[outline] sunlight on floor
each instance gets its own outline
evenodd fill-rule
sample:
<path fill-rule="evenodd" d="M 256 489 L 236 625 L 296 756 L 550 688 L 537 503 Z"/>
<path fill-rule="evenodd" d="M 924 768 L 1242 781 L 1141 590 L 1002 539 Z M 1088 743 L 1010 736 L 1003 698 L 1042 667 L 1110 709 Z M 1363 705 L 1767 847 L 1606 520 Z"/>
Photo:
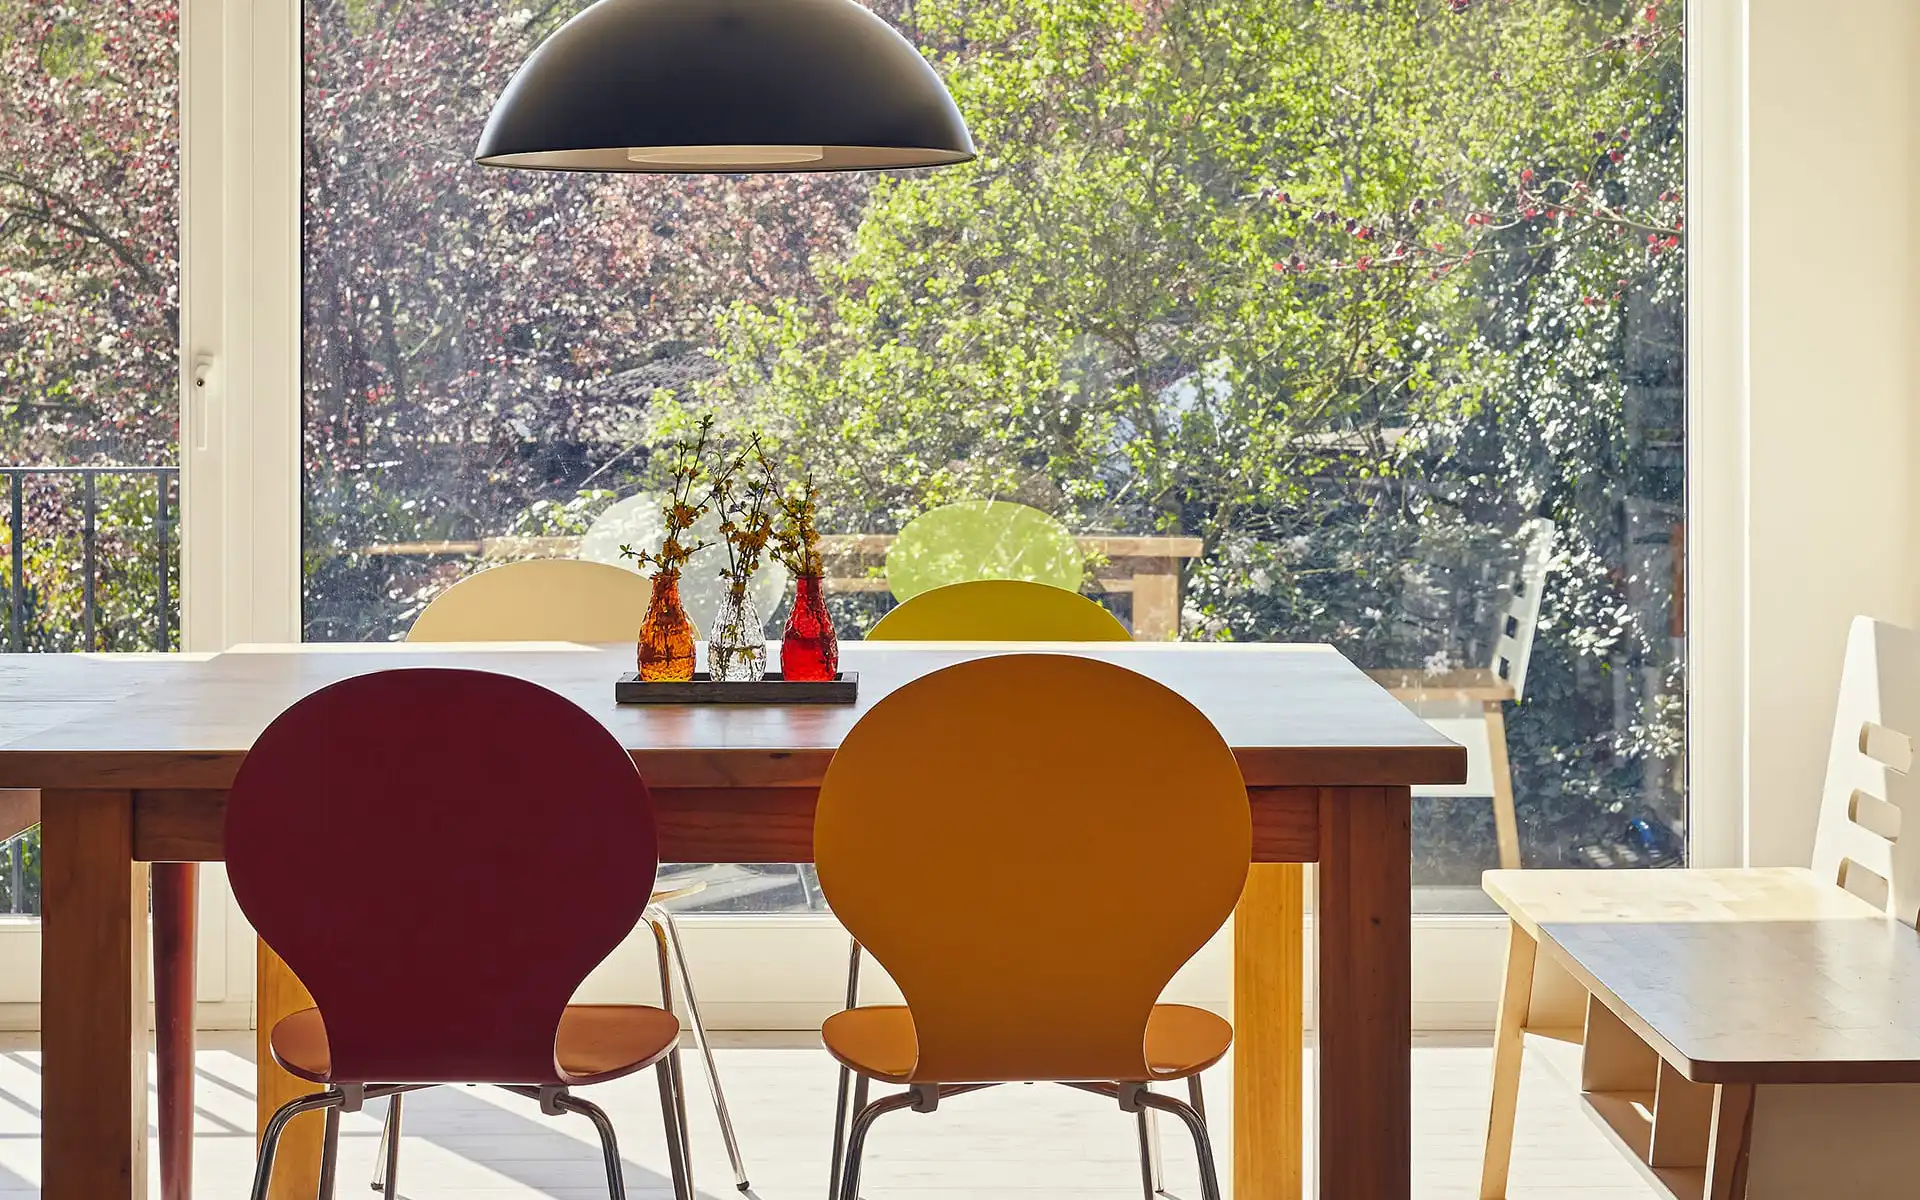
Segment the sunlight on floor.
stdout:
<path fill-rule="evenodd" d="M 1015 1194 L 1116 1199 L 1141 1195 L 1133 1122 L 1100 1099 L 1057 1087 L 1017 1087 L 953 1100 L 936 1115 L 899 1114 L 876 1125 L 863 1192 L 870 1199 L 963 1200 Z M 467 1196 L 482 1200 L 585 1200 L 607 1195 L 591 1126 L 579 1118 L 544 1118 L 533 1103 L 494 1089 L 445 1088 L 409 1099 L 401 1164 L 401 1193 L 412 1200 Z M 719 1058 L 756 1198 L 824 1197 L 835 1075 L 818 1049 L 794 1048 L 798 1038 L 743 1035 L 725 1043 Z M 1511 1196 L 1596 1200 L 1647 1200 L 1656 1195 L 1575 1105 L 1566 1062 L 1540 1052 L 1529 1056 Z M 1478 1173 L 1489 1054 L 1481 1038 L 1423 1037 L 1415 1052 L 1415 1196 L 1425 1199 L 1473 1197 Z M 244 1197 L 251 1168 L 253 1114 L 251 1037 L 209 1033 L 199 1056 L 196 1197 Z M 0 1035 L 0 1200 L 38 1197 L 39 1052 L 31 1035 Z M 654 1081 L 649 1074 L 585 1091 L 611 1113 L 620 1131 L 629 1193 L 635 1200 L 665 1200 L 670 1196 Z M 703 1200 L 721 1200 L 735 1193 L 703 1079 L 689 1059 L 696 1183 Z M 367 1195 L 384 1106 L 375 1104 L 344 1122 L 340 1197 Z M 1170 1191 L 1190 1200 L 1198 1194 L 1192 1151 L 1173 1122 L 1162 1128 Z M 1207 1077 L 1219 1142 L 1226 1141 L 1228 1073 L 1220 1068 Z"/>

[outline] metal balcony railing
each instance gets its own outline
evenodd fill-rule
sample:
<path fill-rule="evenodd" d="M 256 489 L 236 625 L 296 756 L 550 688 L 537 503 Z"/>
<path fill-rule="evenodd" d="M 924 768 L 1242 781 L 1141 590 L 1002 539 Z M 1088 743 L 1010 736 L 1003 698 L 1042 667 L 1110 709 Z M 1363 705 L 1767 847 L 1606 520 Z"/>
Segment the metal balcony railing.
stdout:
<path fill-rule="evenodd" d="M 8 555 L 5 567 L 6 650 L 17 653 L 36 649 L 93 650 L 172 649 L 177 639 L 176 574 L 178 467 L 112 466 L 36 467 L 0 467 L 0 487 L 4 487 Z M 51 579 L 71 587 L 76 572 L 80 596 L 78 629 L 67 628 L 43 602 L 41 590 Z M 103 646 L 101 624 L 103 594 L 121 620 L 120 636 Z M 113 538 L 119 557 L 110 579 L 102 572 L 101 553 L 103 538 Z M 36 542 L 55 551 L 29 571 L 29 553 Z M 50 518 L 40 507 L 57 499 L 63 510 Z M 77 562 L 59 551 L 77 542 Z M 110 511 L 103 511 L 103 497 L 112 500 Z M 130 586 L 147 594 L 125 594 Z"/>

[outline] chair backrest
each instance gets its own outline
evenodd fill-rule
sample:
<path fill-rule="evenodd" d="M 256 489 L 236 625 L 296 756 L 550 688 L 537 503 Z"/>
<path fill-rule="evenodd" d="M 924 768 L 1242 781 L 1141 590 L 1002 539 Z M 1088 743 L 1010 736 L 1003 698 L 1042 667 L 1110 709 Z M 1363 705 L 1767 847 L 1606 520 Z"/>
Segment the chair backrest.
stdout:
<path fill-rule="evenodd" d="M 538 559 L 501 564 L 464 578 L 434 598 L 415 621 L 406 638 L 411 642 L 521 641 L 628 642 L 635 640 L 650 601 L 651 583 L 635 570 L 600 563 L 567 559 Z"/>
<path fill-rule="evenodd" d="M 562 1011 L 583 979 L 635 927 L 647 904 L 657 868 L 657 841 L 651 796 L 622 746 L 596 719 L 564 698 L 530 682 L 486 672 L 432 668 L 391 671 L 346 679 L 308 696 L 277 717 L 251 748 L 231 788 L 226 819 L 226 860 L 236 900 L 261 937 L 309 988 L 325 1022 L 334 1079 L 347 1082 L 558 1083 L 554 1041 Z"/>
<path fill-rule="evenodd" d="M 867 635 L 867 640 L 1068 641 L 1129 641 L 1132 634 L 1110 611 L 1088 597 L 1053 586 L 1018 580 L 978 580 L 922 591 L 885 615 Z"/>
<path fill-rule="evenodd" d="M 1249 801 L 1234 755 L 1204 715 L 1165 686 L 1110 663 L 1065 655 L 1021 654 L 971 660 L 927 675 L 889 694 L 858 722 L 832 760 L 819 795 L 814 847 L 822 889 L 835 914 L 900 985 L 919 1041 L 916 1082 L 1147 1079 L 1143 1036 L 1152 1007 L 1173 975 L 1225 923 L 1241 893 L 1252 853 Z"/>
<path fill-rule="evenodd" d="M 1547 518 L 1533 518 L 1522 525 L 1517 539 L 1523 547 L 1523 557 L 1497 610 L 1491 667 L 1495 675 L 1511 685 L 1516 702 L 1523 698 L 1526 677 L 1539 620 L 1546 580 L 1552 564 L 1555 524 Z"/>
<path fill-rule="evenodd" d="M 1009 501 L 965 501 L 930 510 L 906 524 L 888 551 L 885 569 L 890 590 L 902 602 L 933 588 L 981 579 L 1014 579 L 1046 584 L 1078 592 L 1084 573 L 1084 557 L 1076 539 L 1058 520 L 1040 510 Z"/>
<path fill-rule="evenodd" d="M 1876 903 L 1911 927 L 1920 917 L 1920 806 L 1920 782 L 1913 777 L 1913 738 L 1920 735 L 1920 634 L 1892 624 L 1858 616 L 1850 628 L 1812 863 L 1818 875 Z"/>

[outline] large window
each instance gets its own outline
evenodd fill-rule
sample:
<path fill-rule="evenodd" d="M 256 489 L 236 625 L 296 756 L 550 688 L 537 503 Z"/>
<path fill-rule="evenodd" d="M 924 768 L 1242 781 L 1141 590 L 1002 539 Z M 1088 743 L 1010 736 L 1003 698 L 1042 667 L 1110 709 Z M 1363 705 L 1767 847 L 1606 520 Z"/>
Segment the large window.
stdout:
<path fill-rule="evenodd" d="M 174 649 L 178 640 L 177 296 L 177 13 L 172 5 L 122 0 L 78 0 L 63 4 L 0 0 L 0 652 Z M 38 911 L 37 833 L 0 842 L 0 916 Z"/>
<path fill-rule="evenodd" d="M 955 500 L 1005 498 L 1046 511 L 1095 549 L 1087 587 L 1144 635 L 1236 641 L 1328 640 L 1465 737 L 1479 736 L 1476 794 L 1418 801 L 1414 879 L 1430 905 L 1450 903 L 1499 860 L 1498 745 L 1511 765 L 1519 857 L 1529 866 L 1641 866 L 1677 862 L 1684 852 L 1684 163 L 1681 5 L 1611 0 L 885 0 L 875 6 L 938 63 L 983 152 L 978 163 L 929 173 L 729 178 L 542 175 L 483 171 L 468 160 L 491 101 L 530 48 L 580 6 L 476 0 L 308 0 L 306 9 L 305 622 L 313 640 L 391 639 L 453 579 L 504 556 L 573 552 L 609 505 L 661 486 L 656 450 L 709 410 L 732 432 L 762 431 L 790 470 L 814 472 L 835 534 L 892 534 L 916 514 Z M 699 902 L 764 911 L 818 901 L 802 874 L 743 870 Z M 859 636 L 893 601 L 855 560 L 832 583 L 843 636 Z"/>

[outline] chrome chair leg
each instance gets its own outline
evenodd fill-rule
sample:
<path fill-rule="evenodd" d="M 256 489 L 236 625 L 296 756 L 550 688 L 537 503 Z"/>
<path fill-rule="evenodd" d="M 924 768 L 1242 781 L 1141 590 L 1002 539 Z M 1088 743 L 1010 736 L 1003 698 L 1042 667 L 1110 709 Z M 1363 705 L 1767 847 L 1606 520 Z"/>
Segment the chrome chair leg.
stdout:
<path fill-rule="evenodd" d="M 1219 1180 L 1205 1118 L 1197 1108 L 1170 1097 L 1152 1092 L 1145 1084 L 1131 1084 L 1068 1082 L 1065 1086 L 1118 1100 L 1124 1110 L 1137 1112 L 1148 1108 L 1173 1114 L 1188 1126 L 1196 1145 L 1203 1200 L 1221 1200 Z M 1196 1100 L 1201 1099 L 1196 1076 L 1189 1087 Z"/>
<path fill-rule="evenodd" d="M 913 1090 L 903 1093 L 887 1096 L 862 1107 L 852 1120 L 847 1147 L 844 1174 L 840 1189 L 841 1200 L 857 1200 L 865 1141 L 870 1128 L 879 1116 L 914 1105 L 918 1098 Z M 866 1079 L 863 1075 L 860 1079 L 860 1090 L 865 1091 Z"/>
<path fill-rule="evenodd" d="M 646 919 L 658 927 L 664 927 L 665 935 L 677 965 L 697 1051 L 702 1057 L 712 1098 L 737 1188 L 745 1192 L 750 1186 L 714 1056 L 711 1049 L 680 934 L 673 916 L 665 907 L 656 905 L 647 910 Z"/>
<path fill-rule="evenodd" d="M 669 1058 L 661 1061 L 656 1067 L 666 1144 L 674 1193 L 676 1200 L 694 1200 L 685 1135 L 677 1115 L 675 1074 Z"/>
<path fill-rule="evenodd" d="M 555 1101 L 558 1108 L 588 1117 L 594 1125 L 601 1141 L 608 1179 L 610 1200 L 626 1200 L 622 1166 L 614 1127 L 604 1110 L 597 1105 L 568 1094 L 562 1094 Z M 676 1191 L 676 1200 L 692 1200 L 689 1195 Z"/>
<path fill-rule="evenodd" d="M 661 1061 L 665 1081 L 671 1089 L 671 1102 L 675 1111 L 676 1126 L 681 1145 L 679 1163 L 685 1174 L 690 1195 L 692 1191 L 690 1141 L 678 1042 L 676 1038 L 676 1044 Z M 647 923 L 655 938 L 662 1007 L 668 1013 L 674 1013 L 672 975 L 670 963 L 671 948 L 666 924 L 648 919 Z M 663 1094 L 663 1104 L 670 1098 Z"/>
<path fill-rule="evenodd" d="M 849 1097 L 853 1082 L 853 1072 L 843 1065 L 839 1070 L 839 1076 L 829 1184 L 829 1200 L 838 1200 L 844 1163 L 846 1130 L 849 1117 Z M 859 975 L 862 958 L 862 948 L 857 939 L 850 939 L 850 950 L 845 1009 L 857 1008 Z"/>
<path fill-rule="evenodd" d="M 1157 1145 L 1158 1130 L 1149 1110 L 1144 1107 L 1135 1114 L 1139 1146 L 1141 1175 L 1144 1200 L 1157 1200 L 1162 1190 L 1162 1183 Z"/>
<path fill-rule="evenodd" d="M 273 1114 L 262 1133 L 251 1196 L 253 1200 L 267 1200 L 276 1153 L 287 1124 L 295 1118 L 308 1112 L 326 1109 L 336 1109 L 345 1099 L 339 1091 L 331 1090 L 297 1098 L 282 1106 Z"/>
<path fill-rule="evenodd" d="M 1139 1096 L 1140 1104 L 1173 1114 L 1186 1124 L 1195 1143 L 1201 1182 L 1202 1200 L 1221 1200 L 1221 1191 L 1212 1147 L 1205 1119 L 1195 1108 L 1172 1098 L 1143 1091 Z"/>
<path fill-rule="evenodd" d="M 339 1148 L 341 1110 L 338 1106 L 326 1109 L 322 1156 L 317 1189 L 318 1200 L 334 1200 Z"/>
<path fill-rule="evenodd" d="M 376 1162 L 376 1171 L 372 1187 L 389 1200 L 397 1196 L 397 1172 L 401 1126 L 403 1093 L 396 1093 L 389 1098 L 389 1107 L 383 1123 L 382 1136 Z"/>

